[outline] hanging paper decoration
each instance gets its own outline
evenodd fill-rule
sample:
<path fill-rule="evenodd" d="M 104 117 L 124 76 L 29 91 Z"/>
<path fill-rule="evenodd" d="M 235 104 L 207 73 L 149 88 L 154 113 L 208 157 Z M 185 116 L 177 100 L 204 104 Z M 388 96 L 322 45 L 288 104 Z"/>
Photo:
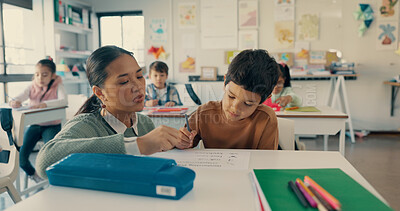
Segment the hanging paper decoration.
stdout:
<path fill-rule="evenodd" d="M 373 12 L 373 11 L 370 5 L 368 4 L 359 4 L 359 8 L 353 13 L 354 18 L 357 20 L 362 20 L 362 22 L 359 27 L 358 29 L 359 33 L 359 37 L 363 36 L 366 31 L 370 26 L 374 19 Z"/>
<path fill-rule="evenodd" d="M 400 43 L 399 46 L 397 50 L 396 49 L 395 53 L 400 56 Z"/>
<path fill-rule="evenodd" d="M 164 48 L 162 47 L 164 46 L 160 46 L 159 48 L 152 46 L 148 49 L 148 54 L 152 54 L 155 58 L 156 59 L 160 59 L 158 58 L 165 60 L 169 57 L 169 54 L 165 52 Z"/>

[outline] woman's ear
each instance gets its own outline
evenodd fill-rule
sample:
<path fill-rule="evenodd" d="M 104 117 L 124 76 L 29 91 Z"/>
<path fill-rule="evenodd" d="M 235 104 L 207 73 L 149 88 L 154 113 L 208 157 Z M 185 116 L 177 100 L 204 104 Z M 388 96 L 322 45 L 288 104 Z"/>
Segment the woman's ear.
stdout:
<path fill-rule="evenodd" d="M 92 89 L 93 92 L 97 97 L 99 99 L 104 103 L 104 102 L 106 99 L 105 100 L 105 95 L 104 95 L 102 90 L 101 88 L 97 86 L 93 86 Z"/>

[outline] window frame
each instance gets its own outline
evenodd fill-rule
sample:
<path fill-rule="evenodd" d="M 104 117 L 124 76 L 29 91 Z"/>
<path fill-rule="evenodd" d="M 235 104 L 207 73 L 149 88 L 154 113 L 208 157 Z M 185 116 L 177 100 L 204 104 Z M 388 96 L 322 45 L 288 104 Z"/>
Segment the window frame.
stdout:
<path fill-rule="evenodd" d="M 120 16 L 122 20 L 123 15 L 124 16 L 143 16 L 143 11 L 142 10 L 138 10 L 134 11 L 130 11 L 112 12 L 102 12 L 96 13 L 98 19 L 99 37 L 99 46 L 101 46 L 101 25 L 100 21 L 101 17 L 119 16 Z M 122 41 L 123 43 L 123 38 Z"/>

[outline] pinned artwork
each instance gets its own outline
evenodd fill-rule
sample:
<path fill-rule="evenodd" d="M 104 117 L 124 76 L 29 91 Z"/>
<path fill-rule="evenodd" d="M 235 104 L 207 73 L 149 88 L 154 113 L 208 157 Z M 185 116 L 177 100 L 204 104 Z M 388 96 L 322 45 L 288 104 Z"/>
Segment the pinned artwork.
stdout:
<path fill-rule="evenodd" d="M 397 48 L 398 36 L 398 25 L 399 25 L 397 21 L 381 21 L 383 22 L 378 22 L 378 28 L 377 33 L 378 31 L 377 38 L 377 50 L 394 50 Z"/>
<path fill-rule="evenodd" d="M 306 40 L 308 41 L 313 40 L 317 40 L 319 37 L 319 15 L 317 14 L 303 14 L 300 18 L 297 25 L 298 29 L 298 40 Z"/>
<path fill-rule="evenodd" d="M 324 51 L 311 51 L 309 54 L 309 63 L 312 64 L 325 64 L 326 62 L 326 52 Z"/>
<path fill-rule="evenodd" d="M 241 51 L 237 50 L 232 50 L 234 51 L 226 51 L 225 54 L 225 64 L 230 64 L 232 62 L 233 58 L 237 56 Z"/>
<path fill-rule="evenodd" d="M 152 18 L 149 25 L 149 37 L 152 44 L 163 44 L 167 43 L 167 26 L 166 19 L 164 18 Z"/>
<path fill-rule="evenodd" d="M 179 7 L 178 12 L 179 10 L 179 27 L 182 28 L 195 28 L 196 26 L 196 3 L 194 2 L 190 3 L 180 3 L 178 7 Z"/>
<path fill-rule="evenodd" d="M 242 28 L 256 28 L 258 25 L 258 1 L 239 1 L 239 27 Z"/>
<path fill-rule="evenodd" d="M 329 66 L 330 66 L 332 62 L 336 62 L 339 61 L 339 58 L 336 51 L 332 52 L 331 51 L 327 51 L 326 54 L 326 64 L 324 65 Z"/>
<path fill-rule="evenodd" d="M 294 6 L 295 2 L 295 0 L 274 0 L 276 6 Z"/>
<path fill-rule="evenodd" d="M 396 54 L 400 56 L 400 42 L 398 48 L 395 52 Z"/>
<path fill-rule="evenodd" d="M 250 49 L 257 49 L 258 47 L 258 31 L 256 30 L 240 30 L 238 36 L 239 34 L 239 40 L 238 38 L 239 43 L 238 45 L 239 50 Z"/>
<path fill-rule="evenodd" d="M 274 47 L 277 49 L 284 49 L 293 48 L 294 44 L 294 21 L 278 21 L 280 22 L 275 22 L 275 30 L 274 43 Z"/>
<path fill-rule="evenodd" d="M 179 68 L 180 68 L 179 71 L 182 72 L 195 72 L 195 58 L 188 56 L 187 56 L 186 60 L 180 63 Z"/>
<path fill-rule="evenodd" d="M 296 42 L 295 45 L 295 66 L 302 67 L 306 66 L 308 63 L 309 54 L 310 48 L 310 43 L 308 42 Z"/>
<path fill-rule="evenodd" d="M 159 59 L 166 60 L 169 56 L 170 55 L 166 53 L 163 47 L 164 46 L 160 46 L 159 48 L 152 46 L 148 49 L 148 54 L 152 54 L 153 55 L 155 59 Z"/>
<path fill-rule="evenodd" d="M 283 53 L 279 53 L 273 54 L 273 56 L 278 63 L 284 63 L 288 65 L 290 67 L 294 65 L 294 54 L 290 52 L 281 52 Z"/>
<path fill-rule="evenodd" d="M 380 7 L 380 18 L 383 20 L 398 20 L 399 16 L 399 4 L 398 0 L 382 0 L 382 4 Z"/>
<path fill-rule="evenodd" d="M 357 10 L 353 13 L 354 18 L 357 20 L 361 20 L 362 22 L 359 27 L 358 30 L 359 37 L 363 36 L 366 31 L 370 26 L 374 19 L 373 12 L 373 11 L 370 5 L 368 4 L 359 4 L 359 6 Z"/>

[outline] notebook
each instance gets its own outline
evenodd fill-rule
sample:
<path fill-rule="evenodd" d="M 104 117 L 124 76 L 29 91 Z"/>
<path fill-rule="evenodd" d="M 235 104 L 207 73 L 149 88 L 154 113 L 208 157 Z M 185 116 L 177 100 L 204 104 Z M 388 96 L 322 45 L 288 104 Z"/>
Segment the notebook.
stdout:
<path fill-rule="evenodd" d="M 293 181 L 297 178 L 304 179 L 304 176 L 309 176 L 337 199 L 339 200 L 342 205 L 342 211 L 350 210 L 354 211 L 361 210 L 392 210 L 389 206 L 385 204 L 340 169 L 254 169 L 252 173 L 254 174 L 256 183 L 262 190 L 260 195 L 265 198 L 263 206 L 272 208 L 270 210 L 311 210 L 311 208 L 304 208 L 293 193 L 288 186 L 288 181 Z"/>
<path fill-rule="evenodd" d="M 300 113 L 304 114 L 308 113 L 312 114 L 310 113 L 320 113 L 321 111 L 315 107 L 313 106 L 306 106 L 304 107 L 299 107 L 295 109 L 293 109 L 289 108 L 284 110 L 284 113 L 289 114 Z"/>

